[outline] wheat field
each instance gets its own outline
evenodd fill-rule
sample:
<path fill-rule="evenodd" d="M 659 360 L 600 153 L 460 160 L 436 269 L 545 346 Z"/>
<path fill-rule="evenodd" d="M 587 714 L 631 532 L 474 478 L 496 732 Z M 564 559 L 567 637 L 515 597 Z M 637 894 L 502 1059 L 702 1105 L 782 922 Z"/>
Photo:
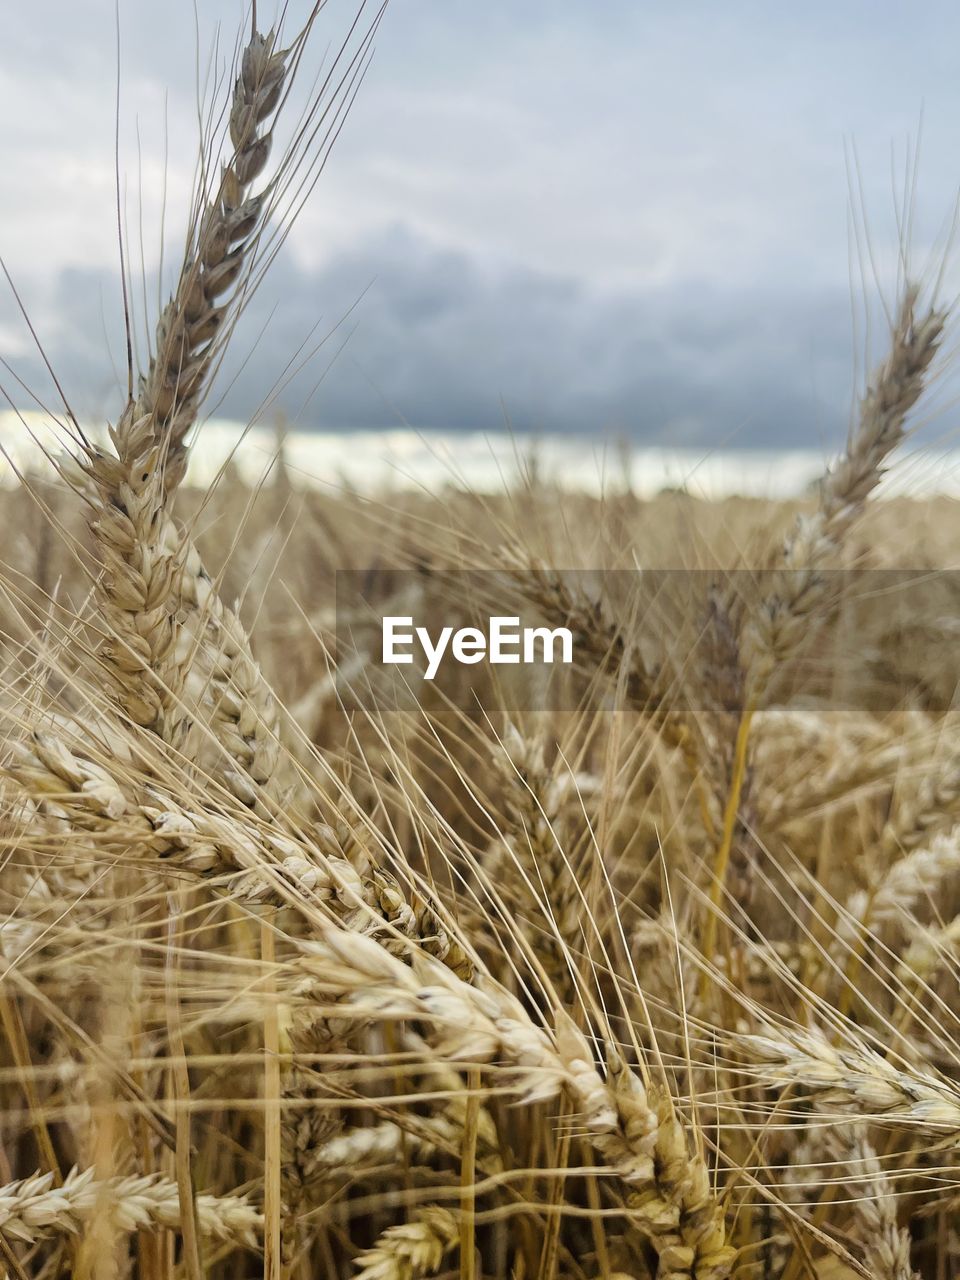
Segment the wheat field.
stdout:
<path fill-rule="evenodd" d="M 952 1277 L 960 1270 L 960 722 L 954 710 L 957 516 L 952 501 L 875 500 L 875 488 L 937 387 L 952 343 L 952 316 L 933 269 L 898 276 L 882 356 L 866 378 L 845 451 L 803 502 L 699 502 L 680 492 L 643 502 L 614 480 L 599 500 L 530 477 L 503 493 L 398 491 L 387 498 L 303 491 L 280 455 L 267 483 L 253 490 L 228 467 L 208 491 L 183 482 L 206 397 L 245 301 L 280 249 L 291 208 L 308 195 L 359 82 L 377 17 L 327 66 L 285 147 L 270 146 L 295 78 L 316 76 L 311 30 L 258 32 L 253 15 L 223 99 L 214 106 L 179 278 L 102 443 L 82 429 L 65 386 L 49 418 L 63 445 L 54 479 L 31 473 L 0 495 L 5 540 L 0 593 L 2 844 L 0 883 L 0 1270 L 13 1279 L 282 1280 L 677 1280 Z M 466 665 L 434 683 L 413 663 L 399 686 L 377 684 L 379 615 L 432 617 L 493 607 L 572 632 L 576 661 L 545 673 Z M 364 592 L 351 606 L 339 586 L 346 570 Z"/>

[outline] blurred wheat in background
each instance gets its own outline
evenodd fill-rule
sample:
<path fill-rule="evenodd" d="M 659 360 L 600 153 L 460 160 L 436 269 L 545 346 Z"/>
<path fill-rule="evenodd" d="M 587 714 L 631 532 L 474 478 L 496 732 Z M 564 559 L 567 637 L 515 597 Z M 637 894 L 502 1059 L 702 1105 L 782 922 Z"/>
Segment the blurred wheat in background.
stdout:
<path fill-rule="evenodd" d="M 227 468 L 205 488 L 183 483 L 204 400 L 239 315 L 313 184 L 363 77 L 379 14 L 364 14 L 318 70 L 316 12 L 301 30 L 258 31 L 253 13 L 225 92 L 211 108 L 180 275 L 107 434 L 88 433 L 70 411 L 70 388 L 44 414 L 67 446 L 53 479 L 32 471 L 2 493 L 2 865 L 0 879 L 0 1270 L 33 1280 L 310 1279 L 609 1280 L 960 1275 L 960 723 L 934 654 L 956 638 L 955 513 L 950 500 L 871 499 L 946 364 L 953 328 L 935 264 L 897 279 L 883 357 L 866 379 L 846 449 L 809 496 L 795 502 L 700 502 L 680 492 L 645 500 L 615 477 L 602 495 L 566 492 L 533 473 L 504 491 L 395 492 L 388 498 L 300 490 L 281 455 L 263 487 Z M 504 607 L 573 631 L 577 661 L 534 695 L 522 675 L 468 667 L 439 690 L 409 672 L 411 698 L 394 702 L 361 696 L 379 647 L 369 619 L 336 617 L 335 571 L 362 570 L 391 614 L 441 618 L 461 569 L 482 570 Z M 928 614 L 909 619 L 875 606 L 869 641 L 842 635 L 836 569 L 929 569 Z M 656 567 L 705 572 L 702 597 L 658 598 L 658 626 L 643 628 Z M 837 646 L 853 644 L 863 696 L 840 707 L 829 691 Z M 297 79 L 314 85 L 282 148 L 270 145 Z M 782 672 L 804 661 L 818 673 L 817 694 L 785 698 Z M 337 670 L 345 626 L 358 648 Z"/>

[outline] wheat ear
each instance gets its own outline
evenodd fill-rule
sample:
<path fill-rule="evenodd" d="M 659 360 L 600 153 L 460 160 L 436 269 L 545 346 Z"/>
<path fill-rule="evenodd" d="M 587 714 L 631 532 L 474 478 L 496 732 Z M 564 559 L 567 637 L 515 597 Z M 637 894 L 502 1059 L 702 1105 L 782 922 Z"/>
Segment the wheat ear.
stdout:
<path fill-rule="evenodd" d="M 883 475 L 886 459 L 905 439 L 907 418 L 920 398 L 943 335 L 947 313 L 932 307 L 918 318 L 919 289 L 908 284 L 900 300 L 887 357 L 872 376 L 860 404 L 858 424 L 840 461 L 822 479 L 818 509 L 811 517 L 801 517 L 783 547 L 776 568 L 759 608 L 753 610 L 744 631 L 741 647 L 743 665 L 748 674 L 748 697 L 755 702 L 764 692 L 778 664 L 795 654 L 815 617 L 821 614 L 831 594 L 820 569 L 837 555 L 850 528 Z"/>
<path fill-rule="evenodd" d="M 286 79 L 289 50 L 277 49 L 274 31 L 265 35 L 255 32 L 243 52 L 230 107 L 228 129 L 234 153 L 223 167 L 218 189 L 201 217 L 195 241 L 186 257 L 177 288 L 161 314 L 156 333 L 156 350 L 147 373 L 140 381 L 134 417 L 149 420 L 154 443 L 164 444 L 163 477 L 166 490 L 175 489 L 184 474 L 187 456 L 186 435 L 195 422 L 197 409 L 216 350 L 216 344 L 234 299 L 233 290 L 240 279 L 262 227 L 267 194 L 252 195 L 252 188 L 267 166 L 272 138 L 269 124 L 280 103 Z"/>
<path fill-rule="evenodd" d="M 274 36 L 254 33 L 242 56 L 229 116 L 229 132 L 235 151 L 223 170 L 219 189 L 200 220 L 196 240 L 185 261 L 175 294 L 165 307 L 157 326 L 156 351 L 136 399 L 126 406 L 111 434 L 115 457 L 92 449 L 85 463 L 100 500 L 92 524 L 105 559 L 100 599 L 109 639 L 100 655 L 114 680 L 123 707 L 137 724 L 158 727 L 176 681 L 174 620 L 181 553 L 176 539 L 172 547 L 166 514 L 167 496 L 181 480 L 186 462 L 185 435 L 193 423 L 232 297 L 220 301 L 238 281 L 261 226 L 266 197 L 250 195 L 251 187 L 267 165 L 271 134 L 260 130 L 280 103 L 286 71 L 286 52 L 274 50 Z"/>
<path fill-rule="evenodd" d="M 864 1260 L 876 1280 L 920 1280 L 910 1263 L 911 1240 L 909 1231 L 899 1227 L 897 1215 L 897 1197 L 862 1124 L 857 1125 L 832 1135 L 831 1147 L 836 1158 L 846 1165 L 851 1181 L 844 1185 L 853 1198 L 852 1207 L 863 1246 Z"/>
<path fill-rule="evenodd" d="M 922 929 L 905 950 L 898 972 L 901 979 L 913 975 L 928 983 L 940 968 L 951 968 L 955 966 L 960 945 L 960 914 L 943 925 L 929 929 Z"/>
<path fill-rule="evenodd" d="M 833 1045 L 822 1033 L 790 1027 L 761 1035 L 748 1034 L 737 1038 L 737 1044 L 756 1067 L 759 1075 L 771 1084 L 796 1086 L 816 1097 L 823 1105 L 834 1104 L 863 1118 L 883 1122 L 940 1139 L 945 1148 L 956 1149 L 960 1144 L 960 1093 L 950 1083 L 926 1072 L 895 1065 L 864 1044 Z"/>
<path fill-rule="evenodd" d="M 420 1117 L 407 1128 L 388 1120 L 373 1126 L 352 1128 L 318 1145 L 306 1148 L 300 1153 L 307 1181 L 338 1175 L 355 1176 L 358 1169 L 393 1164 L 411 1150 L 424 1158 L 444 1144 L 455 1145 L 462 1135 L 462 1126 L 441 1115 L 432 1117 Z"/>
<path fill-rule="evenodd" d="M 933 772 L 922 777 L 914 795 L 909 798 L 899 797 L 895 811 L 886 825 L 882 835 L 882 848 L 887 857 L 894 858 L 901 853 L 915 848 L 956 823 L 960 814 L 960 760 L 954 753 L 943 767 L 936 767 Z"/>
<path fill-rule="evenodd" d="M 276 697 L 253 654 L 248 632 L 235 612 L 224 605 L 193 544 L 184 545 L 180 595 L 186 621 L 180 638 L 178 684 L 183 689 L 186 705 L 196 709 L 197 723 L 178 744 L 183 753 L 225 786 L 242 805 L 271 814 L 282 786 L 279 769 L 281 759 L 280 716 Z"/>
<path fill-rule="evenodd" d="M 783 547 L 760 601 L 752 606 L 740 632 L 737 659 L 741 674 L 741 706 L 733 764 L 726 793 L 722 835 L 714 859 L 710 896 L 712 908 L 704 930 L 704 954 L 712 959 L 717 929 L 717 918 L 727 880 L 744 790 L 750 778 L 750 736 L 753 716 L 769 689 L 779 666 L 795 655 L 829 609 L 833 595 L 822 567 L 838 555 L 848 531 L 883 474 L 885 460 L 904 438 L 908 415 L 919 399 L 942 337 L 947 313 L 931 308 L 920 318 L 916 317 L 919 289 L 908 284 L 901 297 L 887 358 L 874 374 L 861 401 L 858 424 L 838 465 L 822 479 L 818 511 L 811 517 L 801 517 Z"/>
<path fill-rule="evenodd" d="M 633 1223 L 651 1240 L 660 1255 L 659 1280 L 696 1276 L 698 1280 L 723 1280 L 733 1266 L 735 1251 L 725 1243 L 724 1210 L 713 1193 L 703 1159 L 689 1151 L 671 1100 L 664 1091 L 647 1090 L 636 1074 L 628 1070 L 611 1044 L 609 1081 L 600 1073 L 584 1036 L 564 1014 L 560 1018 L 556 1040 L 533 1023 L 518 1000 L 490 979 L 468 984 L 421 952 L 405 966 L 370 939 L 330 929 L 303 946 L 304 956 L 297 964 L 304 976 L 296 988 L 301 999 L 329 1005 L 331 998 L 365 1016 L 421 1020 L 431 1025 L 430 1045 L 445 1060 L 477 1062 L 498 1060 L 513 1070 L 521 1095 L 529 1100 L 554 1097 L 565 1088 L 580 1111 L 588 1140 L 628 1191 L 626 1211 Z"/>
<path fill-rule="evenodd" d="M 87 1220 L 107 1203 L 112 1228 L 117 1232 L 130 1233 L 143 1230 L 178 1229 L 180 1225 L 180 1204 L 177 1183 L 160 1175 L 119 1177 L 97 1182 L 92 1169 L 71 1170 L 60 1186 L 54 1186 L 52 1173 L 38 1174 L 0 1187 L 0 1232 L 17 1241 L 32 1242 L 52 1234 L 82 1234 Z M 201 1233 L 212 1239 L 255 1247 L 263 1225 L 262 1215 L 242 1196 L 202 1195 L 195 1197 L 196 1216 Z"/>
<path fill-rule="evenodd" d="M 438 1206 L 425 1206 L 406 1222 L 387 1228 L 372 1248 L 359 1256 L 356 1261 L 359 1268 L 355 1280 L 413 1280 L 436 1273 L 442 1264 L 445 1255 L 454 1249 L 459 1241 L 459 1221 L 455 1213 Z"/>
<path fill-rule="evenodd" d="M 78 833 L 88 833 L 91 854 L 111 849 L 146 855 L 153 870 L 165 867 L 197 877 L 227 877 L 230 897 L 252 904 L 293 904 L 318 907 L 351 929 L 375 936 L 396 953 L 407 956 L 411 943 L 465 977 L 472 973 L 472 962 L 455 937 L 444 928 L 429 903 L 419 899 L 409 902 L 395 876 L 378 867 L 357 867 L 342 856 L 333 831 L 318 828 L 316 841 L 289 836 L 275 824 L 262 823 L 241 809 L 235 813 L 205 805 L 199 796 L 192 804 L 189 792 L 175 796 L 175 786 L 142 785 L 133 792 L 105 767 L 70 749 L 60 736 L 36 729 L 28 742 L 11 743 L 9 763 L 0 771 L 17 782 L 38 810 L 38 824 L 51 820 L 61 835 L 69 835 L 76 846 Z"/>
<path fill-rule="evenodd" d="M 927 847 L 916 849 L 893 864 L 872 892 L 858 891 L 851 896 L 847 904 L 848 914 L 862 926 L 892 922 L 905 917 L 924 899 L 934 900 L 947 879 L 960 869 L 960 827 L 933 839 Z M 850 936 L 850 921 L 845 916 L 838 925 L 841 936 Z"/>
<path fill-rule="evenodd" d="M 581 1109 L 593 1146 L 620 1175 L 628 1189 L 626 1202 L 632 1221 L 651 1240 L 658 1253 L 657 1280 L 679 1280 L 695 1276 L 695 1280 L 723 1280 L 732 1268 L 736 1250 L 727 1245 L 724 1212 L 714 1193 L 706 1166 L 700 1154 L 691 1151 L 671 1098 L 664 1090 L 645 1086 L 638 1074 L 630 1070 L 617 1052 L 608 1047 L 607 1080 L 600 1078 L 587 1040 L 569 1018 L 560 1019 L 556 1045 L 569 1077 L 571 1092 Z"/>
<path fill-rule="evenodd" d="M 533 908 L 542 922 L 530 940 L 540 955 L 556 992 L 569 995 L 571 988 L 570 958 L 580 947 L 583 894 L 572 860 L 578 855 L 573 824 L 565 820 L 565 802 L 577 793 L 577 781 L 569 774 L 546 768 L 542 743 L 524 737 L 510 724 L 493 754 L 494 764 L 501 778 L 507 819 L 504 841 L 496 840 L 490 852 L 491 872 L 521 922 Z M 509 862 L 504 875 L 497 868 L 506 858 Z"/>

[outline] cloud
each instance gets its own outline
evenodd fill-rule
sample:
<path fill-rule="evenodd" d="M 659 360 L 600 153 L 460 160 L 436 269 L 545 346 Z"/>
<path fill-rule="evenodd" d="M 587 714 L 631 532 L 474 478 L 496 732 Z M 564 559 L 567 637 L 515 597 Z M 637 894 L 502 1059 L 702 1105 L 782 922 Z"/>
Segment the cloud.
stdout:
<path fill-rule="evenodd" d="M 654 7 L 612 0 L 602 14 L 572 1 L 402 0 L 389 8 L 372 70 L 326 172 L 245 320 L 209 407 L 246 419 L 265 400 L 300 344 L 334 331 L 276 402 L 307 425 L 480 427 L 628 433 L 639 439 L 706 445 L 835 443 L 846 426 L 854 362 L 850 328 L 843 130 L 857 137 L 875 258 L 888 279 L 898 266 L 889 187 L 889 142 L 915 129 L 921 100 L 928 106 L 913 239 L 921 266 L 956 184 L 960 95 L 952 61 L 960 17 L 945 0 L 933 0 L 920 21 L 885 0 L 869 13 L 814 0 L 801 15 L 754 0 Z M 119 393 L 111 359 L 122 367 L 113 183 L 114 0 L 37 0 L 12 14 L 0 63 L 0 84 L 18 107 L 13 125 L 0 136 L 0 168 L 7 174 L 1 251 L 14 272 L 65 384 L 87 413 L 114 413 Z M 160 210 L 166 208 L 169 261 L 191 198 L 196 141 L 194 4 L 121 0 L 123 99 L 121 150 L 130 259 L 138 261 L 141 194 L 150 304 L 155 313 Z M 204 0 L 198 31 L 200 79 L 221 20 L 218 68 L 223 72 L 236 35 L 241 0 Z M 40 388 L 46 378 L 11 301 L 0 292 L 0 352 Z M 331 0 L 316 47 L 344 32 L 355 0 Z M 290 14 L 302 18 L 308 0 L 293 0 Z"/>
<path fill-rule="evenodd" d="M 764 444 L 817 446 L 838 440 L 846 422 L 852 364 L 848 304 L 843 291 L 785 291 L 782 285 L 736 291 L 693 280 L 615 291 L 599 289 L 582 280 L 440 247 L 399 225 L 362 242 L 330 264 L 306 270 L 290 252 L 281 254 L 244 316 L 208 407 L 223 416 L 247 419 L 267 400 L 304 426 L 331 429 L 384 427 L 406 422 L 421 428 L 497 430 L 508 422 L 519 431 L 622 433 L 649 442 L 719 447 Z M 124 367 L 117 277 L 106 270 L 63 270 L 43 308 L 51 323 L 43 334 L 48 354 L 78 411 L 100 415 L 114 412 L 122 394 L 115 369 Z M 44 382 L 40 361 L 30 353 L 17 363 L 26 378 Z"/>

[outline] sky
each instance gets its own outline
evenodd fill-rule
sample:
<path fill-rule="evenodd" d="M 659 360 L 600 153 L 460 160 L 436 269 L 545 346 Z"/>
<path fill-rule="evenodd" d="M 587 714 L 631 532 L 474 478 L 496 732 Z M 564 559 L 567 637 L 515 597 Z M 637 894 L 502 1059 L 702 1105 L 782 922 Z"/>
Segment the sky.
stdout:
<path fill-rule="evenodd" d="M 898 261 L 897 209 L 905 185 L 914 192 L 909 255 L 917 272 L 935 265 L 960 184 L 960 8 L 938 0 L 919 6 L 873 0 L 813 0 L 802 6 L 747 0 L 483 0 L 390 0 L 366 80 L 320 180 L 245 315 L 207 409 L 241 419 L 283 410 L 290 422 L 326 430 L 401 426 L 628 435 L 647 444 L 820 447 L 843 438 L 858 380 L 882 346 L 881 300 L 891 296 Z M 33 0 L 6 13 L 0 79 L 8 124 L 0 136 L 0 254 L 68 396 L 82 414 L 114 418 L 125 383 L 115 205 L 114 131 L 119 10 L 121 84 L 120 161 L 128 252 L 136 267 L 135 307 L 153 320 L 183 237 L 195 177 L 198 82 L 210 65 L 224 72 L 248 10 L 239 0 Z M 0 296 L 0 353 L 12 368 L 0 381 L 11 400 L 26 402 L 16 376 L 47 397 L 46 374 L 9 288 Z M 329 0 L 314 30 L 303 71 L 305 85 L 352 21 L 354 0 Z M 289 0 L 288 26 L 307 13 L 307 0 Z M 941 437 L 953 429 L 947 412 L 925 428 Z M 291 378 L 288 363 L 297 350 L 306 366 Z M 273 0 L 260 0 L 261 26 L 274 12 Z"/>

